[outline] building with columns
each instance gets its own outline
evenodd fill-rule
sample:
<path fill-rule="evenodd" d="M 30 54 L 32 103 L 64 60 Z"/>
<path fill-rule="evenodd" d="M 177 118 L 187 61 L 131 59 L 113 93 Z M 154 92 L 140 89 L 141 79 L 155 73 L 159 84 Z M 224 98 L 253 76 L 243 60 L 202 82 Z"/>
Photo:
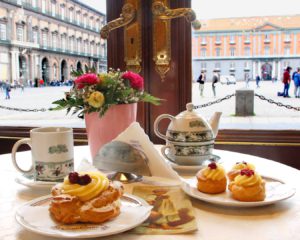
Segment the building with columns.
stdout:
<path fill-rule="evenodd" d="M 36 78 L 43 78 L 48 83 L 53 80 L 58 80 L 63 81 L 71 79 L 70 72 L 74 70 L 84 69 L 85 66 L 91 67 L 93 66 L 99 70 L 106 70 L 106 42 L 100 38 L 100 29 L 105 23 L 105 15 L 78 1 L 72 0 L 0 0 L 0 81 L 23 81 L 25 85 L 29 80 Z"/>
<path fill-rule="evenodd" d="M 273 78 L 280 79 L 282 78 L 283 71 L 288 65 L 295 69 L 300 66 L 300 15 L 293 15 L 291 16 L 276 16 L 254 17 L 237 18 L 215 19 L 201 21 L 202 25 L 201 29 L 193 32 L 193 78 L 197 79 L 201 71 L 206 72 L 208 80 L 212 79 L 214 69 L 219 71 L 221 75 L 234 75 L 239 80 L 245 80 L 246 75 L 254 79 L 258 74 L 262 79 L 269 80 Z"/>

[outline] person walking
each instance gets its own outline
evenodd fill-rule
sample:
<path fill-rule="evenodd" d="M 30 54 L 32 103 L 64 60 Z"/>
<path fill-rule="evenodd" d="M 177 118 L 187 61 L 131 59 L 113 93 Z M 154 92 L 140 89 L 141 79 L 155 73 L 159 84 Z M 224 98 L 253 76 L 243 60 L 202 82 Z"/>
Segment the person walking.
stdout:
<path fill-rule="evenodd" d="M 6 80 L 5 87 L 5 99 L 10 99 L 10 95 L 11 87 L 10 83 L 7 81 Z"/>
<path fill-rule="evenodd" d="M 283 82 L 284 86 L 283 97 L 289 97 L 287 98 L 291 97 L 289 95 L 289 90 L 291 79 L 290 73 L 292 69 L 289 65 L 284 72 L 283 77 Z"/>
<path fill-rule="evenodd" d="M 297 91 L 299 84 L 298 80 L 298 76 L 297 76 L 300 70 L 300 68 L 297 68 L 297 71 L 294 72 L 292 76 L 292 79 L 294 83 L 294 94 L 297 99 Z"/>
<path fill-rule="evenodd" d="M 199 84 L 200 96 L 203 97 L 204 86 L 206 78 L 206 76 L 204 72 L 201 72 L 201 73 L 197 81 Z"/>
<path fill-rule="evenodd" d="M 260 87 L 259 84 L 260 80 L 261 80 L 259 75 L 257 75 L 256 78 L 256 87 L 259 88 Z"/>
<path fill-rule="evenodd" d="M 212 89 L 214 97 L 216 97 L 216 84 L 219 80 L 219 76 L 217 72 L 218 71 L 214 71 L 214 73 L 212 81 Z"/>
<path fill-rule="evenodd" d="M 296 98 L 300 98 L 300 67 L 299 69 L 298 67 L 297 72 L 294 76 L 295 92 L 295 96 Z"/>

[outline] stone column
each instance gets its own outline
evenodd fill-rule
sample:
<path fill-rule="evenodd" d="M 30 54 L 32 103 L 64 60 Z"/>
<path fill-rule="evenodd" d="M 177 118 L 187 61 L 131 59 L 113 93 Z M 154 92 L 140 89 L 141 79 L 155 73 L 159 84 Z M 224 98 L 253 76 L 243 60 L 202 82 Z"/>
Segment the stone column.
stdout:
<path fill-rule="evenodd" d="M 256 65 L 255 61 L 253 61 L 252 64 L 252 68 L 253 70 L 252 71 L 253 75 L 252 73 L 253 77 L 252 75 L 253 79 L 255 79 L 257 74 Z"/>
<path fill-rule="evenodd" d="M 274 62 L 273 60 L 272 65 L 272 76 L 270 77 L 274 78 L 276 75 L 275 76 L 276 72 L 275 70 L 276 70 L 275 60 Z"/>
<path fill-rule="evenodd" d="M 16 40 L 16 24 L 15 17 L 15 13 L 12 9 L 12 11 L 10 11 L 11 25 L 11 40 Z"/>
<path fill-rule="evenodd" d="M 16 72 L 17 74 L 16 67 L 16 56 L 15 51 L 11 51 L 10 54 L 11 52 L 11 84 L 14 80 L 15 78 L 16 80 Z"/>
<path fill-rule="evenodd" d="M 277 78 L 280 82 L 281 78 L 281 63 L 282 62 L 278 61 L 278 68 L 277 75 L 278 73 Z"/>

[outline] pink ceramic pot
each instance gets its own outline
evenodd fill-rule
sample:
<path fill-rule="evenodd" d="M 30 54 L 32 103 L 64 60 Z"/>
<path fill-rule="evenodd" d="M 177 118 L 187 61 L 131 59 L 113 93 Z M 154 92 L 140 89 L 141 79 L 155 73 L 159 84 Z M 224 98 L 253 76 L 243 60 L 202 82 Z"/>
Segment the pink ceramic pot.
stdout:
<path fill-rule="evenodd" d="M 85 114 L 86 132 L 87 130 L 88 141 L 92 157 L 94 158 L 101 147 L 105 144 L 111 141 L 115 138 L 122 132 L 132 123 L 136 121 L 137 107 L 137 102 L 132 104 L 126 104 L 114 105 L 108 109 L 104 116 L 100 118 L 99 113 L 95 112 L 87 114 Z"/>

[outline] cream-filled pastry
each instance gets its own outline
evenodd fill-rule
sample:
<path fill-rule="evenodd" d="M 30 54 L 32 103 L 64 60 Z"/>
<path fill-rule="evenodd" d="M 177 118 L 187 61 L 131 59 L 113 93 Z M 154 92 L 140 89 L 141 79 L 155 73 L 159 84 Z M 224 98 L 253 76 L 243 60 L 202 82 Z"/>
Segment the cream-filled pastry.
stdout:
<path fill-rule="evenodd" d="M 240 201 L 250 202 L 257 201 L 263 201 L 265 198 L 265 182 L 261 177 L 261 176 L 254 171 L 249 169 L 244 169 L 240 171 L 239 175 L 235 177 L 235 178 L 229 185 L 229 189 L 232 193 L 232 197 L 237 200 Z"/>
<path fill-rule="evenodd" d="M 206 167 L 198 172 L 196 176 L 198 181 L 197 187 L 199 191 L 206 193 L 213 194 L 224 192 L 226 188 L 227 181 L 224 168 L 219 164 L 212 162 Z"/>
<path fill-rule="evenodd" d="M 227 175 L 230 181 L 233 181 L 236 176 L 239 175 L 240 171 L 244 169 L 246 169 L 255 170 L 255 166 L 253 164 L 243 161 L 241 162 L 237 162 L 228 173 Z"/>
<path fill-rule="evenodd" d="M 83 173 L 72 172 L 65 178 L 63 183 L 58 184 L 52 188 L 52 192 L 53 197 L 50 206 L 49 210 L 51 214 L 57 221 L 68 224 L 71 223 L 83 222 L 90 223 L 101 223 L 119 215 L 120 213 L 120 200 L 119 200 L 123 193 L 123 188 L 121 183 L 117 182 L 110 182 L 104 174 L 100 172 L 81 172 Z"/>

